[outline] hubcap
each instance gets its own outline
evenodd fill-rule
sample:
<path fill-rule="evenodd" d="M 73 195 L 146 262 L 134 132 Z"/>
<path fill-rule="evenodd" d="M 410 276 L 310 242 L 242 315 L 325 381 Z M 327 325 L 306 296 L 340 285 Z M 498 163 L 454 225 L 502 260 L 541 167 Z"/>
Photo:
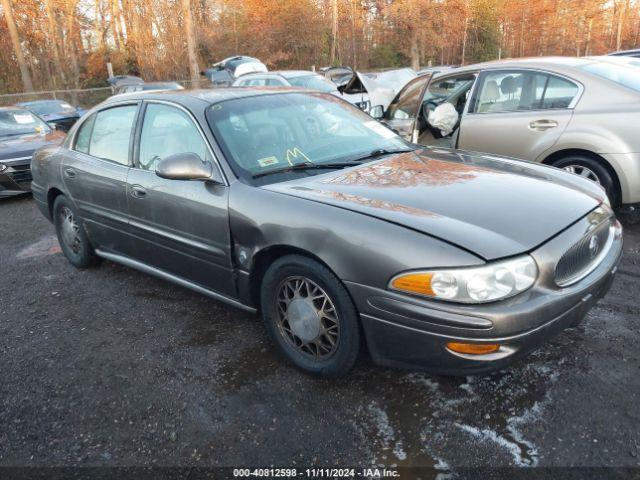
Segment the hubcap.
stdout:
<path fill-rule="evenodd" d="M 60 221 L 61 229 L 61 237 L 66 246 L 75 254 L 79 254 L 81 250 L 81 241 L 79 233 L 79 227 L 71 210 L 63 206 L 60 212 L 61 222 Z"/>
<path fill-rule="evenodd" d="M 569 172 L 589 179 L 593 181 L 598 184 L 601 184 L 599 177 L 592 170 L 585 166 L 581 165 L 568 165 L 563 167 L 564 170 Z"/>
<path fill-rule="evenodd" d="M 306 277 L 298 276 L 285 279 L 279 286 L 276 300 L 278 327 L 280 333 L 289 345 L 302 354 L 317 360 L 327 358 L 334 354 L 337 347 L 339 335 L 339 319 L 333 302 L 322 288 Z"/>

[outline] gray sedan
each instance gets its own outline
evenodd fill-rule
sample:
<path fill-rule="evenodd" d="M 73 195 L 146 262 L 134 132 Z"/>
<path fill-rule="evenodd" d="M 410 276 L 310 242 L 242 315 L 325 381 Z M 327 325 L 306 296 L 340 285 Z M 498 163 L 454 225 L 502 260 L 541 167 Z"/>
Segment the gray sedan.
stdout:
<path fill-rule="evenodd" d="M 295 365 L 313 374 L 338 375 L 349 372 L 365 345 L 375 361 L 386 365 L 420 367 L 447 374 L 470 374 L 498 369 L 521 357 L 560 330 L 577 324 L 593 304 L 608 291 L 622 251 L 621 229 L 598 184 L 554 168 L 491 156 L 422 148 L 406 141 L 343 100 L 329 94 L 287 90 L 218 89 L 129 95 L 111 98 L 82 117 L 62 146 L 41 148 L 32 160 L 34 197 L 41 212 L 53 221 L 63 252 L 72 264 L 83 269 L 107 258 L 249 311 L 259 311 L 276 346 Z"/>

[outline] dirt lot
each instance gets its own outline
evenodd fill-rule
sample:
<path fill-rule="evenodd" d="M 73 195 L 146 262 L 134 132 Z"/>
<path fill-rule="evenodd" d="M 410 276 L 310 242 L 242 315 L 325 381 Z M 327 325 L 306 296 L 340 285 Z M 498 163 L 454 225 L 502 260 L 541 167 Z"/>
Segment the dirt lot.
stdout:
<path fill-rule="evenodd" d="M 481 378 L 448 378 L 376 367 L 364 359 L 349 378 L 329 381 L 309 378 L 277 359 L 257 318 L 176 286 L 106 261 L 97 269 L 79 271 L 70 266 L 60 252 L 52 227 L 39 213 L 30 198 L 5 201 L 0 204 L 0 466 L 154 466 L 366 466 L 374 464 L 433 467 L 446 478 L 474 466 L 596 466 L 639 467 L 640 458 L 640 224 L 628 225 L 625 234 L 625 256 L 611 293 L 594 308 L 580 327 L 564 332 L 524 361 L 505 371 Z"/>

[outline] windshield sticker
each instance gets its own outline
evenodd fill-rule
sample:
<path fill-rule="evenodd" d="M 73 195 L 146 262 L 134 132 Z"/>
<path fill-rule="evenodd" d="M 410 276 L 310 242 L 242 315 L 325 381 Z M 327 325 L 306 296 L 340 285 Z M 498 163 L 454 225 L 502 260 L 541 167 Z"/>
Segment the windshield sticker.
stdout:
<path fill-rule="evenodd" d="M 263 158 L 257 160 L 258 164 L 262 167 L 264 167 L 272 165 L 279 163 L 279 160 L 274 156 L 271 156 Z"/>
<path fill-rule="evenodd" d="M 34 123 L 33 117 L 31 115 L 27 114 L 14 114 L 13 116 L 16 123 L 21 124 L 29 124 Z"/>
<path fill-rule="evenodd" d="M 393 131 L 382 125 L 377 121 L 368 121 L 363 124 L 371 130 L 386 139 L 390 139 L 398 136 Z"/>
<path fill-rule="evenodd" d="M 291 149 L 287 149 L 286 154 L 286 160 L 290 165 L 294 165 L 294 160 L 299 160 L 307 162 L 311 162 L 311 160 L 301 151 L 299 147 L 296 146 Z"/>

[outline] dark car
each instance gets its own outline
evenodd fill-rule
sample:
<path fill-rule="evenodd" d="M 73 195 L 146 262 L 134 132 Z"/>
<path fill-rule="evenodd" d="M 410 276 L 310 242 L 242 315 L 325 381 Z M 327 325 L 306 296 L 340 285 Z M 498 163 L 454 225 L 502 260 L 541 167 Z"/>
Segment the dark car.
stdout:
<path fill-rule="evenodd" d="M 34 151 L 43 146 L 60 143 L 65 136 L 62 132 L 55 131 L 36 115 L 30 111 L 19 107 L 0 107 L 0 198 L 22 194 L 29 192 L 31 179 L 30 163 Z"/>
<path fill-rule="evenodd" d="M 640 58 L 640 49 L 630 49 L 632 50 L 627 50 L 614 52 L 607 54 L 610 56 L 622 56 Z"/>
<path fill-rule="evenodd" d="M 234 56 L 225 59 L 212 65 L 211 67 L 201 71 L 201 75 L 205 76 L 214 86 L 218 87 L 231 85 L 235 79 L 247 73 L 266 72 L 267 68 L 261 61 L 255 58 L 247 56 Z"/>
<path fill-rule="evenodd" d="M 42 213 L 53 222 L 64 254 L 75 267 L 87 267 L 102 257 L 135 268 L 252 312 L 259 310 L 276 345 L 296 366 L 315 374 L 338 375 L 350 370 L 365 342 L 374 360 L 382 364 L 426 368 L 443 373 L 464 375 L 494 370 L 509 364 L 564 328 L 578 324 L 588 310 L 610 288 L 622 251 L 621 228 L 606 201 L 605 191 L 593 182 L 551 167 L 487 155 L 419 147 L 409 143 L 350 104 L 330 94 L 283 89 L 230 89 L 143 94 L 112 98 L 92 110 L 74 127 L 63 146 L 43 148 L 33 158 L 33 194 Z"/>
<path fill-rule="evenodd" d="M 87 111 L 79 107 L 75 107 L 65 101 L 53 99 L 43 100 L 19 103 L 16 105 L 30 110 L 51 125 L 55 126 L 56 129 L 66 132 L 71 128 L 71 126 Z"/>

